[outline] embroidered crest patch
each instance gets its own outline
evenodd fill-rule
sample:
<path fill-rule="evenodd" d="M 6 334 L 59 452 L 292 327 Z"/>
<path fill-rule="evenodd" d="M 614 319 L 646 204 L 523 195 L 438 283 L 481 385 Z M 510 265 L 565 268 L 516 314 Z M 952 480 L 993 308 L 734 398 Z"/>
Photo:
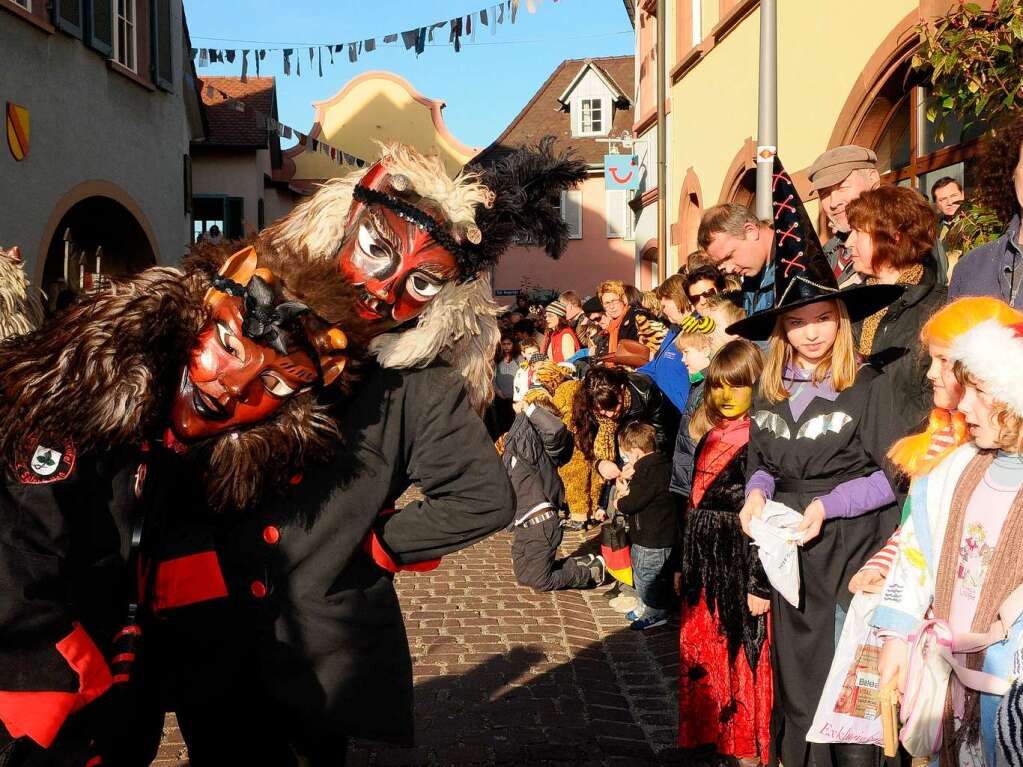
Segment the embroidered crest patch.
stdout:
<path fill-rule="evenodd" d="M 25 462 L 19 462 L 16 469 L 20 481 L 27 484 L 35 484 L 56 482 L 67 478 L 73 470 L 76 456 L 74 447 L 70 441 L 64 441 L 60 448 L 54 447 L 50 444 L 38 443 L 34 445 L 28 445 L 25 451 L 26 456 L 31 449 L 31 457 Z"/>

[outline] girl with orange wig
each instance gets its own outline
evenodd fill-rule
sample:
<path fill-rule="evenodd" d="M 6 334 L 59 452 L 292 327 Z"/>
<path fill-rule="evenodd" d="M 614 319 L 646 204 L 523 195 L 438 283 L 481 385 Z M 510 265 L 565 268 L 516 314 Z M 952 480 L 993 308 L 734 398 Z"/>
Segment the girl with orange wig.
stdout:
<path fill-rule="evenodd" d="M 927 376 L 933 387 L 933 407 L 925 431 L 901 439 L 889 450 L 889 457 L 900 471 L 911 481 L 927 474 L 955 449 L 969 440 L 964 417 L 957 409 L 963 389 L 954 376 L 949 353 L 956 338 L 984 321 L 993 320 L 1005 326 L 1023 322 L 1023 314 L 999 299 L 987 297 L 964 297 L 944 307 L 931 316 L 921 329 L 920 340 L 927 346 L 931 361 Z M 898 529 L 882 550 L 869 560 L 849 582 L 850 591 L 880 592 L 898 548 Z"/>

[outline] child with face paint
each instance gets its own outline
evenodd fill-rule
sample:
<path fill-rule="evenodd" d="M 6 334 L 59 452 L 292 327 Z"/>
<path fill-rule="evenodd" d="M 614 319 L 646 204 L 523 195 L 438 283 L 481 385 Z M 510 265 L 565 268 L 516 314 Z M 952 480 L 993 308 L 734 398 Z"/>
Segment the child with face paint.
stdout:
<path fill-rule="evenodd" d="M 1023 377 L 1023 323 L 1005 324 L 1005 318 L 1017 313 L 1007 307 L 958 335 L 946 352 L 955 381 L 962 392 L 957 404 L 970 442 L 956 449 L 929 472 L 915 480 L 910 497 L 909 515 L 900 532 L 898 550 L 872 622 L 888 636 L 880 660 L 881 684 L 897 679 L 900 690 L 905 690 L 908 648 L 907 639 L 926 617 L 946 622 L 954 636 L 990 631 L 1005 600 L 1023 581 L 1023 551 L 1018 544 L 1023 531 Z M 969 689 L 954 674 L 942 724 L 939 751 L 932 755 L 932 764 L 982 767 L 996 762 L 995 719 L 1000 696 Z M 1023 625 L 1017 619 L 1014 625 L 1000 626 L 990 642 L 974 643 L 975 651 L 954 653 L 956 660 L 970 670 L 980 670 L 1009 682 L 1016 677 Z"/>
<path fill-rule="evenodd" d="M 718 755 L 736 758 L 742 766 L 768 762 L 769 728 L 773 697 L 767 619 L 771 589 L 753 546 L 742 531 L 738 515 L 743 503 L 752 393 L 763 367 L 763 355 L 755 345 L 742 339 L 726 343 L 715 355 L 706 372 L 704 398 L 689 426 L 690 435 L 697 440 L 694 477 L 675 585 L 682 598 L 680 647 L 679 706 L 679 747 L 688 749 L 713 744 Z"/>

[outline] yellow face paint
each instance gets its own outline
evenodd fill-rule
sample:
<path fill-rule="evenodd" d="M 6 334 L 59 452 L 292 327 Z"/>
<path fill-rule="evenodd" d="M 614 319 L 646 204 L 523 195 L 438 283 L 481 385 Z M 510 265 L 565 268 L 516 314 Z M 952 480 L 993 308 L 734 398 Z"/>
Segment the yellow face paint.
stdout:
<path fill-rule="evenodd" d="M 709 388 L 711 401 L 719 412 L 726 418 L 730 419 L 739 418 L 748 412 L 752 403 L 752 386 L 733 387 L 727 384 Z"/>

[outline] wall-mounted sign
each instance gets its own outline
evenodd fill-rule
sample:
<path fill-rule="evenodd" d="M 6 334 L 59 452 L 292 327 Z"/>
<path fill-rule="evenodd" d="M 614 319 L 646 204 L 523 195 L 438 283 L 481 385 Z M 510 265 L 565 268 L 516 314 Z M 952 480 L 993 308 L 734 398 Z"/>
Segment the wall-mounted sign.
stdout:
<path fill-rule="evenodd" d="M 605 186 L 606 190 L 635 190 L 639 188 L 640 174 L 640 167 L 637 155 L 609 154 L 604 156 Z"/>
<path fill-rule="evenodd" d="M 6 108 L 6 132 L 8 145 L 11 153 L 16 161 L 22 161 L 29 152 L 30 142 L 30 130 L 29 109 L 7 101 Z"/>

